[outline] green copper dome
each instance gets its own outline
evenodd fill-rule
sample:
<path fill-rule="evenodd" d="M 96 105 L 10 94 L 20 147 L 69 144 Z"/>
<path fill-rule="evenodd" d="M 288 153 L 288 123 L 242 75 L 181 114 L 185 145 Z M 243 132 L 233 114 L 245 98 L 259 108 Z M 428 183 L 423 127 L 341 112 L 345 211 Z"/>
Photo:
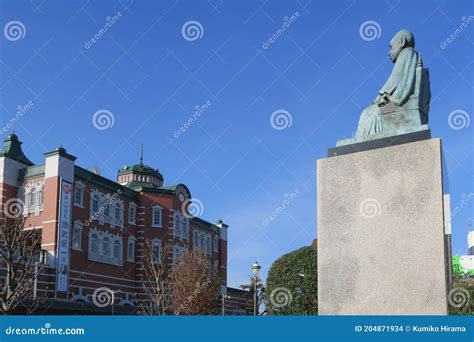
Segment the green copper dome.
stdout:
<path fill-rule="evenodd" d="M 144 175 L 148 175 L 156 177 L 162 180 L 163 180 L 163 176 L 162 175 L 159 171 L 158 169 L 155 169 L 142 163 L 138 163 L 130 166 L 126 164 L 123 168 L 118 171 L 118 175 L 124 175 L 130 173 L 134 173 Z"/>
<path fill-rule="evenodd" d="M 119 183 L 123 185 L 133 189 L 145 187 L 160 188 L 163 184 L 163 177 L 159 170 L 146 165 L 143 162 L 143 144 L 140 149 L 140 162 L 136 164 L 130 166 L 126 165 L 118 171 L 117 179 Z"/>

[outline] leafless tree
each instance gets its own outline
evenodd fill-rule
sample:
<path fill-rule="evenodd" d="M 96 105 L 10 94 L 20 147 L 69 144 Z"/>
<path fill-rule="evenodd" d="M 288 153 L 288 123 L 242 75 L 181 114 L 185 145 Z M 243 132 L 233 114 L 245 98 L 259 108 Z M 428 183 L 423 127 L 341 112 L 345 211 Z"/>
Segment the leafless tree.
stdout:
<path fill-rule="evenodd" d="M 168 244 L 160 252 L 159 260 L 157 260 L 153 252 L 153 245 L 149 240 L 145 240 L 145 244 L 143 261 L 143 265 L 145 277 L 143 284 L 144 291 L 146 295 L 146 299 L 140 303 L 140 311 L 145 315 L 165 315 L 169 312 L 170 308 L 169 273 L 168 270 L 167 259 L 169 248 Z"/>
<path fill-rule="evenodd" d="M 4 264 L 6 271 L 5 281 L 1 289 L 0 296 L 0 309 L 3 314 L 11 313 L 13 309 L 26 298 L 31 296 L 35 280 L 41 271 L 38 265 L 41 242 L 41 232 L 35 229 L 24 227 L 25 222 L 25 218 L 22 214 L 22 210 L 20 205 L 10 203 L 9 207 L 4 209 L 3 215 L 0 216 L 0 262 Z"/>

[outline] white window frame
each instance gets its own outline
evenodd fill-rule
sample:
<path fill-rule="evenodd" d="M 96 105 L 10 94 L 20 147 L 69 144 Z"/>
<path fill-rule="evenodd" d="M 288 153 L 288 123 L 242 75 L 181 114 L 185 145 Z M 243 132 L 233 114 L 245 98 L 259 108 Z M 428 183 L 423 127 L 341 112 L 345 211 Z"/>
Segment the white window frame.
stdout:
<path fill-rule="evenodd" d="M 74 206 L 82 208 L 84 208 L 84 184 L 81 182 L 75 182 L 74 191 Z M 80 193 L 80 202 L 77 202 L 77 193 Z"/>
<path fill-rule="evenodd" d="M 160 206 L 157 205 L 152 207 L 152 224 L 151 226 L 155 228 L 162 228 L 163 226 L 163 208 Z M 160 220 L 159 224 L 156 224 L 155 221 L 155 213 L 158 212 L 159 214 Z"/>
<path fill-rule="evenodd" d="M 89 233 L 89 256 L 97 258 L 100 254 L 100 245 L 101 241 L 99 233 L 91 230 Z M 97 251 L 93 251 L 93 245 L 95 240 L 95 243 L 96 241 Z M 95 235 L 98 238 L 96 239 L 91 238 Z"/>
<path fill-rule="evenodd" d="M 119 200 L 115 200 L 110 206 L 112 207 L 111 225 L 112 227 L 116 226 L 122 228 L 124 227 L 124 206 L 123 201 Z M 118 214 L 118 219 L 117 216 L 117 212 Z"/>
<path fill-rule="evenodd" d="M 91 220 L 100 220 L 101 215 L 100 212 L 101 204 L 100 195 L 98 191 L 96 190 L 92 190 L 90 194 L 90 216 Z M 94 207 L 94 202 L 98 203 L 97 204 L 97 208 L 95 210 Z"/>
<path fill-rule="evenodd" d="M 128 215 L 128 223 L 130 224 L 134 224 L 135 226 L 136 222 L 137 206 L 135 203 L 131 202 L 130 204 L 129 202 Z M 131 215 L 131 209 L 133 209 L 133 215 Z"/>
<path fill-rule="evenodd" d="M 104 236 L 101 240 L 100 250 L 100 254 L 101 256 L 106 258 L 110 256 L 111 254 L 111 247 L 112 243 L 111 239 L 107 236 Z M 105 242 L 107 242 L 107 248 L 103 248 L 105 247 Z"/>
<path fill-rule="evenodd" d="M 78 220 L 76 220 L 73 225 L 72 238 L 71 248 L 75 250 L 82 251 L 82 237 L 83 225 L 82 221 Z M 78 235 L 76 235 L 77 230 L 78 231 Z"/>
<path fill-rule="evenodd" d="M 161 240 L 156 238 L 157 239 L 153 239 L 151 244 L 153 263 L 157 264 L 161 264 L 161 255 L 162 251 L 161 246 Z M 155 247 L 158 247 L 159 255 L 157 256 L 155 256 Z"/>
<path fill-rule="evenodd" d="M 88 260 L 95 261 L 117 266 L 123 266 L 123 248 L 122 239 L 121 235 L 108 233 L 108 232 L 98 230 L 94 228 L 89 228 L 89 239 Z M 92 249 L 93 241 L 92 236 L 97 235 L 97 252 L 93 252 Z M 103 253 L 105 252 L 104 245 L 104 239 L 108 239 L 108 253 Z M 118 248 L 119 256 L 115 256 L 114 252 L 115 248 L 114 247 L 117 242 L 119 249 Z"/>
<path fill-rule="evenodd" d="M 44 183 L 40 182 L 36 182 L 29 184 L 27 184 L 18 190 L 18 197 L 23 198 L 24 202 L 23 207 L 23 214 L 26 215 L 30 213 L 34 213 L 37 217 L 40 212 L 44 210 Z"/>
<path fill-rule="evenodd" d="M 112 244 L 112 252 L 111 254 L 112 258 L 120 260 L 122 253 L 122 247 L 119 240 L 117 239 L 115 239 Z M 117 246 L 117 250 L 118 254 L 116 254 L 116 248 Z"/>
<path fill-rule="evenodd" d="M 103 222 L 110 224 L 112 224 L 113 220 L 113 216 L 112 212 L 114 209 L 114 202 L 111 196 L 107 194 L 102 196 L 102 204 L 103 212 L 101 216 L 103 216 Z"/>
<path fill-rule="evenodd" d="M 136 261 L 135 260 L 135 253 L 136 241 L 135 237 L 131 236 L 129 236 L 127 242 L 127 261 L 132 262 Z"/>
<path fill-rule="evenodd" d="M 214 238 L 214 252 L 218 253 L 219 251 L 219 237 L 216 235 Z"/>
<path fill-rule="evenodd" d="M 173 225 L 174 223 L 173 231 L 173 235 L 180 238 L 181 239 L 189 240 L 189 219 L 179 212 L 175 212 L 174 216 Z"/>

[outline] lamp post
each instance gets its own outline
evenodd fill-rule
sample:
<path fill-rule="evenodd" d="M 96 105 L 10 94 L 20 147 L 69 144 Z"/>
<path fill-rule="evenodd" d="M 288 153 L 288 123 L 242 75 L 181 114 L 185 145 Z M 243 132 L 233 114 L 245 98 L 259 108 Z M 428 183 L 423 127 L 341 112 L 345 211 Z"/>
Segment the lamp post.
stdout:
<path fill-rule="evenodd" d="M 255 262 L 251 267 L 253 275 L 254 291 L 254 316 L 258 315 L 257 314 L 257 287 L 259 279 L 259 274 L 261 267 L 258 263 L 259 262 Z"/>
<path fill-rule="evenodd" d="M 226 299 L 230 299 L 231 297 L 224 294 L 222 296 L 222 303 L 221 310 L 222 310 L 221 312 L 222 316 L 225 316 L 225 301 Z"/>

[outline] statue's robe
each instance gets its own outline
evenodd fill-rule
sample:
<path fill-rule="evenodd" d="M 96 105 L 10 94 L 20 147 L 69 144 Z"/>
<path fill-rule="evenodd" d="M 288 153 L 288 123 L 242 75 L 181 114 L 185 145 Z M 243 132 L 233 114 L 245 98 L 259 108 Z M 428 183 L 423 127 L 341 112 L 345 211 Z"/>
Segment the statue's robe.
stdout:
<path fill-rule="evenodd" d="M 401 106 L 406 103 L 409 98 L 413 93 L 415 88 L 416 72 L 416 68 L 419 56 L 417 52 L 412 47 L 407 47 L 401 51 L 396 61 L 390 76 L 379 92 L 380 97 L 386 94 L 390 97 L 390 102 L 397 106 Z M 363 136 L 375 134 L 383 132 L 383 116 L 381 107 L 374 101 L 371 105 L 364 110 L 361 114 L 356 136 Z"/>

